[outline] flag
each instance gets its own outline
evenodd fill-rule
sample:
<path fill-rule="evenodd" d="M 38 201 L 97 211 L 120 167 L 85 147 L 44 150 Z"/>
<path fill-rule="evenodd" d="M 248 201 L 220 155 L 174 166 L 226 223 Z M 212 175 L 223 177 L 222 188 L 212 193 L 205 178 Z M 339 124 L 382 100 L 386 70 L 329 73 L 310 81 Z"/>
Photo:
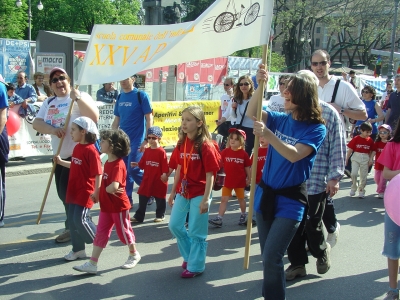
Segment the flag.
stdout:
<path fill-rule="evenodd" d="M 374 76 L 375 78 L 380 76 L 381 72 L 381 70 L 382 60 L 380 54 L 379 56 L 378 54 L 377 59 L 374 71 Z"/>
<path fill-rule="evenodd" d="M 397 74 L 400 74 L 400 64 L 397 69 Z"/>
<path fill-rule="evenodd" d="M 216 57 L 227 56 L 238 50 L 244 49 L 267 44 L 270 35 L 273 7 L 273 0 L 267 0 L 256 2 L 249 0 L 242 1 L 243 5 L 238 12 L 231 1 L 217 0 L 202 14 L 195 21 L 177 24 L 163 25 L 95 25 L 92 32 L 77 84 L 82 85 L 118 81 L 127 78 L 140 71 L 153 68 Z"/>

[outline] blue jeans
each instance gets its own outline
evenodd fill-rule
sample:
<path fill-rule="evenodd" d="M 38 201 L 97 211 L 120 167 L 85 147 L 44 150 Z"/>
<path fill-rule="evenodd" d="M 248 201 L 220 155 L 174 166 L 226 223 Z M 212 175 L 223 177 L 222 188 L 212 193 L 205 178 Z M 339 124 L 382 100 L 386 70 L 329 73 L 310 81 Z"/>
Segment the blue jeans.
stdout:
<path fill-rule="evenodd" d="M 170 232 L 176 237 L 179 251 L 185 262 L 187 262 L 187 270 L 191 272 L 203 272 L 205 268 L 205 264 L 207 248 L 207 244 L 206 240 L 208 233 L 208 221 L 209 213 L 200 214 L 200 204 L 203 198 L 203 196 L 187 199 L 177 193 L 172 210 L 169 225 Z M 190 212 L 188 231 L 184 226 L 188 212 Z M 209 205 L 211 201 L 209 198 Z"/>
<path fill-rule="evenodd" d="M 96 225 L 92 221 L 90 214 L 90 209 L 76 204 L 68 204 L 68 217 L 70 233 L 71 237 L 72 249 L 73 252 L 77 252 L 85 249 L 85 244 L 92 244 L 95 237 L 96 231 Z"/>
<path fill-rule="evenodd" d="M 300 222 L 295 220 L 284 218 L 276 218 L 270 221 L 264 221 L 262 214 L 257 212 L 256 215 L 258 232 L 263 262 L 263 283 L 262 294 L 264 299 L 281 300 L 285 299 L 285 290 L 286 286 L 283 257 L 289 245 L 299 226 Z"/>
<path fill-rule="evenodd" d="M 143 170 L 142 170 L 138 167 L 133 167 L 135 168 L 130 167 L 130 163 L 133 162 L 139 162 L 143 155 L 143 153 L 139 151 L 140 145 L 131 145 L 131 151 L 128 156 L 124 157 L 123 159 L 126 166 L 127 171 L 126 186 L 126 192 L 128 197 L 132 202 L 132 196 L 134 184 L 135 181 L 137 185 L 140 185 L 142 181 L 143 175 Z"/>

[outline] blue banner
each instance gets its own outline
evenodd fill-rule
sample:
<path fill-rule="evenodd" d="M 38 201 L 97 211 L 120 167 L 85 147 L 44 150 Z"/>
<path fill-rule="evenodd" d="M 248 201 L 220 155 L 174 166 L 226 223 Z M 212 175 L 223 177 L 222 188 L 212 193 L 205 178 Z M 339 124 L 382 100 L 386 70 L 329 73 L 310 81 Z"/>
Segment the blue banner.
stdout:
<path fill-rule="evenodd" d="M 22 40 L 4 39 L 0 39 L 0 72 L 5 79 L 6 82 L 17 82 L 17 73 L 22 71 L 25 72 L 29 79 L 30 63 L 30 45 L 29 41 Z"/>

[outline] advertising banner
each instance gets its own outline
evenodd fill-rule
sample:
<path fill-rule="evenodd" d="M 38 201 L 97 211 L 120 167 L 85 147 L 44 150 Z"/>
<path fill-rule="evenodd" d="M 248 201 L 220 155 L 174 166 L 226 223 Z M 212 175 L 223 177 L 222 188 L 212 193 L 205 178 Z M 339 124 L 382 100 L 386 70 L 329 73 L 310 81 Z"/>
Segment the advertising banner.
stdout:
<path fill-rule="evenodd" d="M 30 45 L 29 41 L 19 40 L 6 39 L 0 38 L 0 72 L 7 83 L 8 82 L 17 82 L 17 72 L 25 72 L 29 79 L 30 73 Z"/>

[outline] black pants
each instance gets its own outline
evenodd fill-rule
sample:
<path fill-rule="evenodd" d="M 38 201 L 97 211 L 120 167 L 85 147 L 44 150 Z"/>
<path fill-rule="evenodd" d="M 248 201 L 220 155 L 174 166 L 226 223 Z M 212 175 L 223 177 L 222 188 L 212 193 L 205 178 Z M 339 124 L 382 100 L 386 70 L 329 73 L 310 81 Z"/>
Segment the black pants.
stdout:
<path fill-rule="evenodd" d="M 332 198 L 328 196 L 325 202 L 325 210 L 323 214 L 323 222 L 329 234 L 335 232 L 337 224 L 336 214 L 335 213 L 334 206 L 334 202 Z"/>
<path fill-rule="evenodd" d="M 57 164 L 55 170 L 54 174 L 57 193 L 59 197 L 63 204 L 66 215 L 65 228 L 69 230 L 68 215 L 68 205 L 66 202 L 66 196 L 68 184 L 70 169 Z M 63 160 L 70 161 L 71 161 L 71 157 L 67 158 Z"/>
<path fill-rule="evenodd" d="M 326 192 L 308 196 L 308 203 L 309 203 L 307 220 L 305 222 L 305 232 L 297 231 L 290 244 L 287 251 L 289 260 L 292 266 L 304 265 L 308 263 L 308 256 L 305 247 L 305 243 L 306 241 L 311 254 L 316 258 L 322 257 L 326 248 L 326 236 L 324 235 L 322 217 L 324 213 L 326 198 Z"/>
<path fill-rule="evenodd" d="M 135 219 L 140 222 L 143 222 L 145 217 L 145 213 L 147 208 L 147 203 L 150 198 L 142 195 L 139 195 L 139 206 L 134 216 Z M 165 214 L 166 208 L 166 199 L 164 198 L 158 198 L 154 197 L 156 201 L 156 218 L 163 218 Z"/>

